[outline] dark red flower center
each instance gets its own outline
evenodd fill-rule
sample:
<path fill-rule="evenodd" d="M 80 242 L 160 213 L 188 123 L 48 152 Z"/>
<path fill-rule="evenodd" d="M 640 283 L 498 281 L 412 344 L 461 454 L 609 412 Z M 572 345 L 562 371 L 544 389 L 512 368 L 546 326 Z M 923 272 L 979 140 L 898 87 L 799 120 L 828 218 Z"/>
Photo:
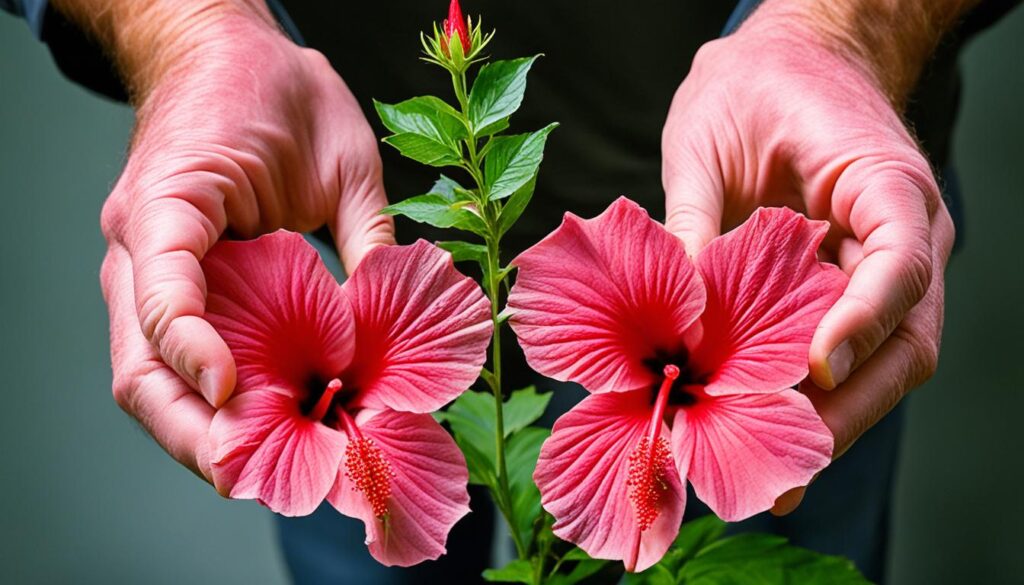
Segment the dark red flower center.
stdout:
<path fill-rule="evenodd" d="M 312 406 L 306 411 L 309 418 L 316 421 L 323 421 L 336 397 L 337 393 L 342 389 L 342 383 L 339 379 L 335 378 L 330 381 L 312 404 Z M 310 393 L 311 398 L 317 395 Z"/>
<path fill-rule="evenodd" d="M 671 366 L 678 369 L 679 376 L 672 382 L 668 397 L 669 415 L 673 412 L 675 408 L 687 408 L 698 404 L 704 395 L 702 388 L 707 384 L 709 375 L 698 370 L 689 360 L 689 353 L 685 348 L 674 351 L 657 351 L 653 357 L 644 360 L 644 365 L 658 376 L 662 376 L 664 368 Z M 654 404 L 658 396 L 656 389 L 652 387 L 651 403 Z"/>

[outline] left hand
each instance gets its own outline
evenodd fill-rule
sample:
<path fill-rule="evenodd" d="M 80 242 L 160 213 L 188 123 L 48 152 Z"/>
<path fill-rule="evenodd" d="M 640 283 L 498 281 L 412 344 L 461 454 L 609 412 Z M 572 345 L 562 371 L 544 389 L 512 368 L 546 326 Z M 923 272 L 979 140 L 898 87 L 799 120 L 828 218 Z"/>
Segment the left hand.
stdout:
<path fill-rule="evenodd" d="M 832 224 L 820 253 L 852 277 L 844 294 L 822 320 L 810 346 L 810 378 L 802 385 L 835 437 L 835 457 L 840 455 L 912 390 L 930 377 L 936 370 L 943 318 L 943 276 L 954 238 L 954 228 L 929 165 L 895 109 L 892 88 L 885 87 L 885 77 L 872 73 L 873 64 L 857 59 L 856 52 L 838 51 L 834 34 L 823 23 L 796 17 L 769 2 L 734 35 L 705 44 L 695 57 L 691 71 L 676 93 L 663 133 L 663 179 L 666 192 L 666 227 L 682 238 L 693 256 L 724 229 L 735 227 L 759 206 L 788 206 Z M 781 496 L 772 512 L 784 514 L 796 508 L 806 488 L 799 488 Z"/>

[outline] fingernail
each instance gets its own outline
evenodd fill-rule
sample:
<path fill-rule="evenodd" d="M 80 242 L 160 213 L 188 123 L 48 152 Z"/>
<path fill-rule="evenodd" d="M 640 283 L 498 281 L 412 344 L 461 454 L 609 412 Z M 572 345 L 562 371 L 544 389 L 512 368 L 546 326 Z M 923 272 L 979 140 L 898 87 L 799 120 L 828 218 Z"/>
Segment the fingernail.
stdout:
<path fill-rule="evenodd" d="M 196 377 L 200 392 L 209 403 L 216 408 L 220 406 L 223 401 L 222 393 L 218 381 L 209 368 L 203 367 L 199 371 Z"/>
<path fill-rule="evenodd" d="M 833 384 L 833 388 L 844 382 L 849 376 L 853 367 L 854 355 L 852 347 L 848 340 L 843 342 L 833 350 L 827 359 L 828 366 L 830 371 Z"/>

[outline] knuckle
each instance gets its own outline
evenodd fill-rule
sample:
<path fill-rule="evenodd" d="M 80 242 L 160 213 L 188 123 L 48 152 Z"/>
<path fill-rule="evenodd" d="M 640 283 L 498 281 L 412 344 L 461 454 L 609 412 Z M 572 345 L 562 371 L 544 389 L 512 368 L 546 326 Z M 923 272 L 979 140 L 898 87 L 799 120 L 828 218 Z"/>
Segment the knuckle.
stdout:
<path fill-rule="evenodd" d="M 116 266 L 116 261 L 113 250 L 108 250 L 102 262 L 100 272 L 100 280 L 101 288 L 105 301 L 109 305 L 112 299 L 112 294 L 117 283 Z"/>
<path fill-rule="evenodd" d="M 694 55 L 691 71 L 700 71 L 706 64 L 714 62 L 722 49 L 722 45 L 728 43 L 726 38 L 719 38 L 706 42 L 700 46 Z"/>
<path fill-rule="evenodd" d="M 334 71 L 329 59 L 327 58 L 325 54 L 318 50 L 313 48 L 304 47 L 299 50 L 300 52 L 305 59 L 307 59 L 314 71 L 321 71 L 328 68 L 332 73 Z"/>
<path fill-rule="evenodd" d="M 908 391 L 924 383 L 933 377 L 937 370 L 939 357 L 939 340 L 908 327 L 902 327 L 894 332 L 894 336 L 902 342 L 907 358 L 905 365 L 906 371 L 904 376 L 906 385 L 903 391 Z"/>
<path fill-rule="evenodd" d="M 140 326 L 146 338 L 158 345 L 169 327 L 176 313 L 171 311 L 171 302 L 163 293 L 154 293 L 145 295 L 137 301 Z"/>
<path fill-rule="evenodd" d="M 683 201 L 670 206 L 667 211 L 665 224 L 668 231 L 676 234 L 695 231 L 701 231 L 700 235 L 704 237 L 705 226 L 716 226 L 720 220 L 706 208 L 688 201 Z"/>
<path fill-rule="evenodd" d="M 946 206 L 943 204 L 939 208 L 933 220 L 934 224 L 933 231 L 937 240 L 941 256 L 942 262 L 947 262 L 952 252 L 956 237 L 956 228 L 951 216 Z"/>
<path fill-rule="evenodd" d="M 931 249 L 930 242 L 926 245 L 911 247 L 901 254 L 900 265 L 900 283 L 908 296 L 908 300 L 911 305 L 915 304 L 925 296 L 933 278 L 933 270 Z"/>
<path fill-rule="evenodd" d="M 108 197 L 104 203 L 101 210 L 100 219 L 101 230 L 108 244 L 110 244 L 120 239 L 120 235 L 127 216 L 125 198 L 121 191 L 115 189 Z"/>
<path fill-rule="evenodd" d="M 113 381 L 112 392 L 115 403 L 126 413 L 137 418 L 137 413 L 136 402 L 140 385 L 141 377 L 134 373 L 116 374 Z"/>
<path fill-rule="evenodd" d="M 115 403 L 127 414 L 140 422 L 144 428 L 149 428 L 149 415 L 142 406 L 142 395 L 147 385 L 154 381 L 154 374 L 159 368 L 159 364 L 154 363 L 150 360 L 145 360 L 132 369 L 120 373 L 116 373 L 113 381 L 112 392 Z"/>
<path fill-rule="evenodd" d="M 866 336 L 878 340 L 884 337 L 898 325 L 898 319 L 886 311 L 878 299 L 853 291 L 848 290 L 844 294 L 845 304 L 843 308 L 845 312 L 849 313 L 855 322 L 866 324 L 867 328 Z"/>

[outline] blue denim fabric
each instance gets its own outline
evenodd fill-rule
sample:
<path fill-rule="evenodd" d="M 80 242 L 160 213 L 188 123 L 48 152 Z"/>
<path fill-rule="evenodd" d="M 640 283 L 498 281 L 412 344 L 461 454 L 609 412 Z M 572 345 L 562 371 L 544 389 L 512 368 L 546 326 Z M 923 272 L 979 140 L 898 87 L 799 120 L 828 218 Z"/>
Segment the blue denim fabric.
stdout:
<path fill-rule="evenodd" d="M 41 36 L 43 22 L 48 0 L 0 0 L 0 9 L 7 11 L 26 20 L 34 35 L 38 38 Z"/>

